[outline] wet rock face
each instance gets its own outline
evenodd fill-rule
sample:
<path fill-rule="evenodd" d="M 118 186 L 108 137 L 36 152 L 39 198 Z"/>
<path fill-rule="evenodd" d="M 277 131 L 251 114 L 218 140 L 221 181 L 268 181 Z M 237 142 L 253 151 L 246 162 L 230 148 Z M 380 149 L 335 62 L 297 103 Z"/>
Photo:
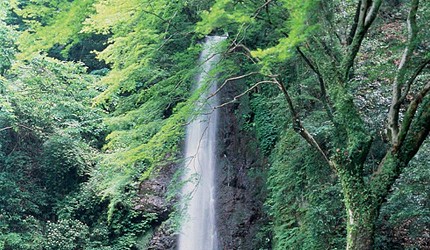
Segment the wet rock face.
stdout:
<path fill-rule="evenodd" d="M 150 250 L 172 250 L 176 249 L 177 236 L 171 228 L 166 224 L 162 224 L 156 231 L 153 236 L 151 240 L 147 249 Z"/>
<path fill-rule="evenodd" d="M 146 249 L 153 250 L 167 250 L 176 248 L 176 241 L 177 237 L 171 227 L 166 222 L 169 217 L 169 215 L 173 210 L 173 201 L 168 201 L 166 198 L 167 192 L 167 188 L 169 185 L 176 167 L 173 165 L 163 167 L 154 175 L 140 184 L 139 189 L 137 204 L 135 207 L 136 210 L 144 211 L 146 213 L 152 213 L 157 216 L 152 225 L 154 232 L 152 237 Z"/>
<path fill-rule="evenodd" d="M 264 180 L 261 175 L 255 175 L 254 172 L 264 172 L 263 166 L 265 165 L 261 158 L 255 143 L 255 136 L 241 129 L 238 117 L 245 112 L 247 112 L 246 100 L 238 104 L 228 105 L 220 110 L 220 120 L 218 150 L 219 161 L 217 176 L 217 222 L 220 250 L 226 249 L 230 250 L 241 249 L 259 249 L 255 244 L 257 234 L 261 226 L 266 220 L 263 210 L 264 194 Z M 223 102 L 230 100 L 236 95 L 242 91 L 231 87 L 223 90 L 222 97 Z"/>
<path fill-rule="evenodd" d="M 166 187 L 168 183 L 163 177 L 158 176 L 153 179 L 146 180 L 142 182 L 139 189 L 140 191 L 138 205 L 134 208 L 137 210 L 141 210 L 150 213 L 155 213 L 159 216 L 168 212 L 170 207 L 165 198 L 166 191 Z"/>

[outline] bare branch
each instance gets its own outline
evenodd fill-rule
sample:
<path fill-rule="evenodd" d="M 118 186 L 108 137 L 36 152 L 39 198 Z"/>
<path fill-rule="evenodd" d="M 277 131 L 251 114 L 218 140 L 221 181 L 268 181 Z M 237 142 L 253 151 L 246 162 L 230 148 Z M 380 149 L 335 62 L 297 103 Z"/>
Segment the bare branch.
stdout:
<path fill-rule="evenodd" d="M 237 44 L 236 44 L 227 51 L 230 53 L 234 51 L 239 48 L 240 48 L 246 51 L 242 53 L 251 61 L 251 62 L 256 63 L 260 62 L 260 59 L 252 57 L 251 54 L 251 50 L 244 45 L 244 44 L 239 43 Z"/>
<path fill-rule="evenodd" d="M 9 130 L 7 129 L 11 129 L 14 127 L 8 126 L 10 127 L 1 128 L 0 131 Z"/>
<path fill-rule="evenodd" d="M 253 17 L 254 18 L 256 18 L 259 14 L 261 11 L 262 10 L 267 7 L 268 7 L 268 5 L 273 1 L 271 0 L 266 0 L 266 1 L 263 5 L 258 8 L 257 9 L 254 14 Z"/>
<path fill-rule="evenodd" d="M 235 77 L 232 77 L 225 80 L 223 84 L 219 87 L 218 87 L 216 91 L 208 96 L 207 99 L 209 99 L 216 95 L 217 94 L 224 88 L 227 83 L 233 81 L 245 78 L 252 75 L 259 74 L 259 72 L 250 72 L 250 73 L 243 75 Z"/>
<path fill-rule="evenodd" d="M 245 23 L 242 23 L 240 27 L 241 28 L 239 28 L 234 40 L 230 43 L 233 44 L 240 44 L 243 39 L 242 37 L 239 41 L 239 37 L 241 34 L 243 30 L 243 33 L 245 33 L 249 26 L 250 25 L 246 25 L 245 27 Z M 231 52 L 230 50 L 229 52 Z"/>
<path fill-rule="evenodd" d="M 250 56 L 251 54 L 251 50 L 243 44 L 239 43 L 237 44 L 233 47 L 231 49 L 230 48 L 228 52 L 233 52 L 235 49 L 240 48 L 244 49 Z M 255 59 L 259 60 L 258 58 Z"/>
<path fill-rule="evenodd" d="M 233 99 L 229 101 L 215 107 L 213 108 L 216 109 L 221 108 L 225 106 L 236 102 L 238 99 L 247 94 L 256 88 L 260 85 L 264 83 L 271 83 L 276 84 L 276 82 L 267 80 L 263 80 L 263 81 L 258 82 L 248 89 L 240 94 L 234 97 L 233 98 Z"/>
<path fill-rule="evenodd" d="M 34 131 L 35 130 L 25 125 L 20 124 L 16 124 L 16 126 L 24 128 L 28 130 Z M 3 131 L 15 128 L 13 126 L 9 126 L 7 127 L 1 128 L 0 131 Z"/>

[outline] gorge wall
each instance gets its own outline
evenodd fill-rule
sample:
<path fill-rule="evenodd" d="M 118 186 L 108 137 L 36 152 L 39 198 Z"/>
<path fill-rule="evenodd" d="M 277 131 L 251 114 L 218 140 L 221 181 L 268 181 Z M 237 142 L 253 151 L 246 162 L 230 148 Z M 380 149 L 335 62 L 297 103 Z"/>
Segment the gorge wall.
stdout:
<path fill-rule="evenodd" d="M 244 115 L 249 113 L 248 101 L 245 97 L 239 102 L 227 105 L 219 109 L 219 125 L 216 157 L 217 167 L 215 180 L 217 189 L 216 194 L 217 203 L 216 210 L 216 220 L 218 231 L 219 249 L 237 250 L 255 249 L 267 244 L 266 237 L 261 235 L 261 229 L 268 221 L 263 210 L 263 204 L 265 196 L 265 176 L 267 164 L 259 152 L 255 136 L 251 131 L 247 131 L 242 128 Z M 139 208 L 148 209 L 157 214 L 157 219 L 153 222 L 154 232 L 146 249 L 157 250 L 176 249 L 177 234 L 165 223 L 168 219 L 166 212 L 171 213 L 175 210 L 173 204 L 165 200 L 167 191 L 175 172 L 179 166 L 170 165 L 164 167 L 152 178 L 142 183 L 139 204 Z M 227 102 L 243 90 L 240 82 L 233 82 L 220 92 L 221 103 Z"/>

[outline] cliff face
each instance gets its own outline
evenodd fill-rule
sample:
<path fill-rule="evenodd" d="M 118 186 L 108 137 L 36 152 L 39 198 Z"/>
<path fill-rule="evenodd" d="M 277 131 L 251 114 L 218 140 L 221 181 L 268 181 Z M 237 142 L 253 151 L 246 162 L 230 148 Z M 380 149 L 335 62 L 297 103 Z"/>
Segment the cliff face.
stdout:
<path fill-rule="evenodd" d="M 263 209 L 263 205 L 265 194 L 265 168 L 266 164 L 260 155 L 255 138 L 251 132 L 241 129 L 241 117 L 249 111 L 248 103 L 246 99 L 242 99 L 239 103 L 230 104 L 220 109 L 220 117 L 218 151 L 217 196 L 217 217 L 218 235 L 220 243 L 220 249 L 256 249 L 263 244 L 262 239 L 259 235 L 260 228 L 267 222 Z M 233 82 L 229 87 L 224 89 L 221 94 L 222 98 L 221 103 L 227 102 L 242 91 L 239 82 Z"/>
<path fill-rule="evenodd" d="M 249 112 L 248 102 L 245 98 L 238 103 L 227 105 L 219 109 L 219 121 L 217 149 L 216 196 L 216 209 L 219 249 L 237 250 L 242 249 L 268 249 L 266 237 L 261 235 L 261 229 L 266 224 L 268 220 L 263 210 L 263 206 L 265 195 L 265 176 L 267 164 L 259 152 L 256 140 L 252 132 L 241 129 L 242 122 L 241 117 Z M 170 165 L 165 167 L 150 179 L 143 182 L 140 187 L 139 200 L 137 209 L 148 211 L 155 213 L 157 218 L 153 224 L 154 233 L 147 245 L 147 249 L 155 250 L 170 249 L 176 249 L 177 233 L 171 229 L 167 221 L 170 215 L 174 210 L 173 205 L 165 200 L 166 192 L 176 171 L 179 166 Z M 228 101 L 241 92 L 240 83 L 233 83 L 221 92 L 221 104 Z"/>
<path fill-rule="evenodd" d="M 174 212 L 174 201 L 169 200 L 166 198 L 168 194 L 168 189 L 175 172 L 176 172 L 179 167 L 171 163 L 170 165 L 162 166 L 159 171 L 150 178 L 142 182 L 139 187 L 137 204 L 135 208 L 137 210 L 144 211 L 153 215 L 154 219 L 151 224 L 152 230 L 152 237 L 142 240 L 145 249 L 152 250 L 172 250 L 176 248 L 177 235 L 170 222 L 169 224 L 169 219 Z"/>

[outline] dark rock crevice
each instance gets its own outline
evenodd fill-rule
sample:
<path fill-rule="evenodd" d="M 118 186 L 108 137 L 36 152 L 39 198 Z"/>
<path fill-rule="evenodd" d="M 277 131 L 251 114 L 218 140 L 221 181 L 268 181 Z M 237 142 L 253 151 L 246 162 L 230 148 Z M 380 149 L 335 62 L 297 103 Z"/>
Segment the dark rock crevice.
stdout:
<path fill-rule="evenodd" d="M 219 140 L 218 145 L 218 151 L 219 163 L 217 167 L 217 222 L 220 250 L 225 249 L 231 250 L 240 249 L 256 249 L 259 240 L 258 236 L 260 228 L 268 221 L 263 210 L 263 204 L 265 196 L 265 180 L 264 173 L 267 171 L 263 168 L 267 166 L 258 150 L 255 135 L 250 131 L 245 131 L 242 127 L 242 117 L 249 113 L 248 100 L 244 97 L 240 102 L 225 106 L 219 110 L 220 120 L 218 136 Z M 233 82 L 228 88 L 224 88 L 221 94 L 221 103 L 229 101 L 235 96 L 244 90 L 240 87 L 242 82 Z"/>

